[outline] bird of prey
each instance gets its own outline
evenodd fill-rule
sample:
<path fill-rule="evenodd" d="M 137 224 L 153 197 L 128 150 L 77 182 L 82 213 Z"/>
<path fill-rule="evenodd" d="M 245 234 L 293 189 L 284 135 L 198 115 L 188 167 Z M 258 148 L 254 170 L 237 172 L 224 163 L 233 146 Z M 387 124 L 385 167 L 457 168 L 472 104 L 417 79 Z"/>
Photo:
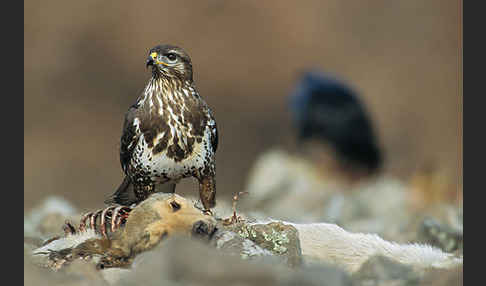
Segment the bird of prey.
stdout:
<path fill-rule="evenodd" d="M 215 154 L 218 143 L 218 136 L 216 122 L 210 109 L 198 93 L 194 84 L 191 59 L 183 49 L 172 45 L 159 45 L 149 50 L 146 67 L 151 69 L 151 77 L 135 104 L 131 106 L 125 116 L 121 138 L 120 153 L 120 161 L 125 177 L 122 183 L 113 195 L 108 198 L 105 203 L 127 205 L 141 202 L 156 190 L 156 186 L 166 187 L 164 192 L 175 192 L 175 186 L 182 178 L 195 177 L 199 183 L 199 194 L 204 210 L 210 212 L 210 208 L 215 206 L 216 185 L 215 178 Z"/>
<path fill-rule="evenodd" d="M 322 140 L 330 144 L 335 150 L 339 159 L 343 162 L 347 162 L 359 167 L 363 167 L 372 172 L 380 168 L 382 164 L 382 155 L 373 129 L 373 125 L 370 117 L 355 91 L 342 82 L 328 74 L 315 70 L 304 72 L 290 96 L 290 104 L 294 122 L 298 131 L 298 137 L 300 142 L 312 139 Z"/>

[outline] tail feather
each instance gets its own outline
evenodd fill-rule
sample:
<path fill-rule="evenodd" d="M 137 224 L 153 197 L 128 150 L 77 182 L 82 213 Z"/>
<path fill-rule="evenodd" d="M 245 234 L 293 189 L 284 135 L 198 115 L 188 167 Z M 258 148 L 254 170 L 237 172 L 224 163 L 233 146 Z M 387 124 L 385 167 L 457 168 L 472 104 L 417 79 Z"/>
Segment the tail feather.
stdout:
<path fill-rule="evenodd" d="M 137 202 L 137 199 L 134 192 L 133 185 L 128 177 L 129 176 L 126 176 L 121 184 L 115 192 L 115 193 L 108 197 L 104 202 L 106 204 L 111 204 L 130 205 Z"/>

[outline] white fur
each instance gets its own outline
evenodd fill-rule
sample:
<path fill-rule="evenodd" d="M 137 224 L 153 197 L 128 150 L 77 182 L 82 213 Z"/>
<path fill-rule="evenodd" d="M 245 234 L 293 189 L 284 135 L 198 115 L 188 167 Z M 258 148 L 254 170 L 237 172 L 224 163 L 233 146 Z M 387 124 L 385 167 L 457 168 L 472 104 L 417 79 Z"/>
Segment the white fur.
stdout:
<path fill-rule="evenodd" d="M 78 245 L 89 239 L 98 238 L 102 238 L 95 231 L 91 229 L 86 230 L 73 235 L 68 235 L 64 237 L 54 240 L 51 242 L 34 250 L 33 249 L 33 254 L 39 254 L 48 253 L 49 250 L 58 251 L 69 248 L 73 248 Z"/>
<path fill-rule="evenodd" d="M 255 222 L 259 224 L 274 222 L 279 222 L 294 226 L 298 231 L 300 243 L 304 259 L 307 263 L 314 261 L 324 262 L 340 266 L 350 272 L 355 272 L 371 257 L 377 255 L 381 255 L 396 261 L 419 269 L 436 268 L 446 269 L 462 265 L 463 263 L 463 257 L 456 257 L 452 254 L 444 252 L 437 248 L 428 245 L 418 244 L 400 244 L 384 240 L 375 234 L 351 233 L 334 224 L 322 223 L 300 224 L 268 219 Z M 90 229 L 77 234 L 68 236 L 55 240 L 44 246 L 38 248 L 33 251 L 34 254 L 38 254 L 47 253 L 51 250 L 57 251 L 68 248 L 72 248 L 89 239 L 102 237 Z M 68 208 L 68 212 L 72 211 Z"/>
<path fill-rule="evenodd" d="M 383 240 L 378 235 L 374 234 L 352 233 L 348 232 L 336 225 L 324 223 L 299 224 L 287 223 L 292 225 L 298 230 L 302 253 L 305 259 L 309 261 L 316 260 L 339 265 L 351 272 L 358 270 L 363 263 L 371 257 L 375 255 L 381 255 L 401 263 L 420 268 L 450 268 L 458 265 L 462 265 L 463 258 L 454 257 L 453 254 L 446 253 L 437 248 L 428 245 L 414 244 L 399 244 Z"/>

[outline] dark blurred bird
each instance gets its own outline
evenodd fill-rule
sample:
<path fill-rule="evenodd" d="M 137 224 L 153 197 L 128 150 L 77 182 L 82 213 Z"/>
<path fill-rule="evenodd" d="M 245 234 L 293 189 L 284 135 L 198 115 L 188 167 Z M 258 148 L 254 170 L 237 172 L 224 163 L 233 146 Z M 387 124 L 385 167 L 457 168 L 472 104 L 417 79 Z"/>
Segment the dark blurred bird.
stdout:
<path fill-rule="evenodd" d="M 151 67 L 152 75 L 143 92 L 126 114 L 121 137 L 120 156 L 121 165 L 126 177 L 115 193 L 104 202 L 128 205 L 142 201 L 155 191 L 156 185 L 164 184 L 165 192 L 174 192 L 176 184 L 183 178 L 194 177 L 199 181 L 199 192 L 201 201 L 206 211 L 215 206 L 215 154 L 218 143 L 218 136 L 216 122 L 209 107 L 198 93 L 194 84 L 191 59 L 185 51 L 178 47 L 170 45 L 160 45 L 150 49 L 146 67 Z"/>
<path fill-rule="evenodd" d="M 303 74 L 291 95 L 291 109 L 298 132 L 299 141 L 304 142 L 311 139 L 324 141 L 332 146 L 341 162 L 346 162 L 356 166 L 362 167 L 372 172 L 380 168 L 382 164 L 382 156 L 373 128 L 372 122 L 365 108 L 355 92 L 350 87 L 327 74 L 316 71 L 308 71 Z"/>

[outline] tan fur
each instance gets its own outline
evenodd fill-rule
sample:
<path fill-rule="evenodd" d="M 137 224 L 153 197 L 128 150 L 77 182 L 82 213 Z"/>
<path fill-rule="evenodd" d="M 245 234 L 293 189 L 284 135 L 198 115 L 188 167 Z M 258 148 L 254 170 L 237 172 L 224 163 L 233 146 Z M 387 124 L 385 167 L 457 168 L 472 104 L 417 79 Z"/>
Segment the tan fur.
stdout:
<path fill-rule="evenodd" d="M 134 257 L 139 253 L 151 249 L 160 243 L 167 236 L 177 234 L 190 235 L 195 225 L 202 221 L 210 228 L 209 232 L 213 231 L 217 221 L 212 217 L 204 214 L 194 206 L 192 202 L 176 194 L 155 193 L 132 210 L 124 227 L 115 232 L 110 239 L 103 238 L 90 230 L 56 240 L 35 251 L 54 250 L 60 252 L 64 249 L 74 247 L 73 257 L 97 254 L 102 256 L 100 263 L 103 267 L 122 267 L 130 265 Z M 317 261 L 338 265 L 351 272 L 355 272 L 370 258 L 376 255 L 384 256 L 400 263 L 406 264 L 418 269 L 434 268 L 439 269 L 448 269 L 462 265 L 464 259 L 430 246 L 419 244 L 399 244 L 385 240 L 374 234 L 352 233 L 334 224 L 321 223 L 299 224 L 283 222 L 294 226 L 298 231 L 301 249 L 304 260 L 308 262 Z M 175 212 L 173 202 L 177 203 Z"/>
<path fill-rule="evenodd" d="M 132 210 L 124 227 L 115 232 L 110 239 L 104 238 L 91 239 L 83 243 L 76 248 L 74 252 L 77 254 L 97 254 L 104 255 L 103 263 L 105 263 L 105 267 L 119 265 L 129 264 L 136 254 L 151 249 L 160 243 L 162 239 L 170 235 L 179 234 L 190 235 L 195 224 L 200 221 L 204 221 L 210 229 L 214 229 L 216 222 L 214 218 L 208 215 L 203 214 L 199 209 L 195 208 L 191 202 L 176 194 L 155 193 Z M 177 207 L 175 210 L 172 204 L 176 203 Z"/>

